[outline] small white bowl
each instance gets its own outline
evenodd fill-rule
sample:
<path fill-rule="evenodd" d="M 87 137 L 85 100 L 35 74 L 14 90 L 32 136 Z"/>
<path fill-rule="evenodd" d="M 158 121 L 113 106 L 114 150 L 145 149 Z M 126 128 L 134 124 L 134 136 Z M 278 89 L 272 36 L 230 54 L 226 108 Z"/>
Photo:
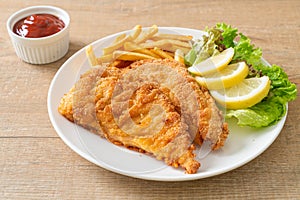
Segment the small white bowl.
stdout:
<path fill-rule="evenodd" d="M 11 15 L 7 21 L 7 29 L 11 39 L 13 45 L 17 55 L 20 58 L 24 61 L 33 64 L 45 64 L 53 62 L 58 60 L 64 56 L 67 52 L 69 48 L 69 30 L 70 18 L 67 12 L 59 8 L 51 6 L 33 6 L 18 11 Z M 36 38 L 30 38 L 22 37 L 14 33 L 13 30 L 14 25 L 20 20 L 33 14 L 51 14 L 59 18 L 64 22 L 65 26 L 62 30 L 52 35 L 44 37 Z"/>

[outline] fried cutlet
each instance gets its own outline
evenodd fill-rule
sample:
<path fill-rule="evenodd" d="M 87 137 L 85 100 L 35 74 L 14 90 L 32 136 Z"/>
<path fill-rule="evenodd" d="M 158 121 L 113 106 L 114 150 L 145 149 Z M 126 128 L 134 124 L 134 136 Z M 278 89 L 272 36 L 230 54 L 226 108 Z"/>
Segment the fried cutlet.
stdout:
<path fill-rule="evenodd" d="M 180 166 L 185 169 L 187 173 L 196 173 L 200 165 L 193 152 L 196 144 L 201 145 L 203 140 L 210 140 L 212 144 L 212 149 L 217 149 L 223 145 L 228 133 L 228 129 L 218 108 L 207 90 L 199 86 L 191 75 L 190 76 L 182 64 L 173 60 L 165 59 L 163 60 L 148 60 L 138 61 L 121 68 L 111 64 L 107 66 L 98 66 L 86 72 L 68 93 L 62 98 L 58 109 L 61 114 L 71 121 L 80 125 L 116 144 L 150 154 L 157 159 L 162 160 L 169 165 L 176 167 Z"/>

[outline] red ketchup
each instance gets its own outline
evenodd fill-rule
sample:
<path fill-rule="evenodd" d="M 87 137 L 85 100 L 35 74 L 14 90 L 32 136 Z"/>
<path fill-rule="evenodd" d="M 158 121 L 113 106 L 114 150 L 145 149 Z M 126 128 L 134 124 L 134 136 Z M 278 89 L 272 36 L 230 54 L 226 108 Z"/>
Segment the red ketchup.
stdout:
<path fill-rule="evenodd" d="M 62 20 L 55 16 L 50 14 L 34 14 L 22 19 L 15 24 L 13 28 L 13 32 L 22 37 L 33 38 L 37 38 L 49 36 L 58 32 L 64 28 L 65 26 L 64 22 Z"/>

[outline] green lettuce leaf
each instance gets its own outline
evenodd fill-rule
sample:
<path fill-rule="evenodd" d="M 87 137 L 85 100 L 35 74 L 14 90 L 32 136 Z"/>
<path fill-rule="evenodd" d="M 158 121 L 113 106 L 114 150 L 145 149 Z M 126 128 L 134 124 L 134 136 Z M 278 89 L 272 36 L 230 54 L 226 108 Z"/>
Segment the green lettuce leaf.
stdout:
<path fill-rule="evenodd" d="M 271 81 L 271 85 L 270 94 L 268 95 L 276 96 L 282 99 L 282 101 L 286 103 L 287 102 L 295 100 L 297 95 L 297 89 L 296 85 L 290 82 L 287 75 L 281 67 L 277 65 L 272 65 L 271 67 L 267 66 L 260 64 L 262 65 L 258 65 L 254 66 L 254 69 L 258 71 L 258 74 L 263 75 L 265 75 L 269 77 Z"/>
<path fill-rule="evenodd" d="M 191 50 L 185 55 L 184 60 L 185 64 L 188 66 L 194 65 L 193 64 L 195 61 L 197 57 L 197 52 L 194 47 L 194 45 Z"/>
<path fill-rule="evenodd" d="M 252 44 L 250 39 L 244 35 L 240 33 L 240 38 L 236 45 L 234 47 L 235 53 L 232 62 L 235 62 L 244 61 L 249 65 L 256 65 L 261 63 L 262 51 L 260 48 L 254 48 L 256 47 Z"/>
<path fill-rule="evenodd" d="M 257 104 L 249 108 L 244 109 L 232 110 L 227 110 L 226 114 L 226 118 L 230 118 L 234 117 L 238 120 L 237 124 L 240 126 L 247 126 L 256 127 L 256 128 L 268 126 L 274 124 L 281 119 L 281 118 L 286 112 L 286 110 L 285 103 L 281 102 L 281 99 L 276 97 L 272 97 Z"/>
<path fill-rule="evenodd" d="M 221 39 L 221 43 L 225 45 L 226 48 L 232 47 L 236 46 L 234 44 L 234 40 L 238 34 L 237 33 L 238 30 L 236 28 L 232 28 L 231 26 L 224 23 L 218 23 L 217 25 L 216 23 L 216 28 L 217 28 L 221 30 L 222 30 L 222 36 L 223 38 Z"/>
<path fill-rule="evenodd" d="M 217 47 L 218 47 L 217 42 L 218 44 L 221 37 L 221 30 L 214 28 L 207 30 L 208 35 L 202 35 L 204 36 L 200 39 L 196 40 L 192 46 L 192 49 L 186 54 L 184 59 L 186 65 L 191 66 L 197 64 L 210 57 L 219 53 L 220 53 Z"/>

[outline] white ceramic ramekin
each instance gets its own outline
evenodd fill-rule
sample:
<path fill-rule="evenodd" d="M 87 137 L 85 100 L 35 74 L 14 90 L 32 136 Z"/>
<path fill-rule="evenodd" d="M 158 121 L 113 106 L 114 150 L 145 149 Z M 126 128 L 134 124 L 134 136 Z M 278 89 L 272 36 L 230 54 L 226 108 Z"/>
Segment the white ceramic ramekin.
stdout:
<path fill-rule="evenodd" d="M 56 61 L 64 56 L 67 52 L 69 48 L 69 30 L 70 18 L 67 12 L 59 8 L 51 6 L 33 6 L 18 11 L 11 15 L 7 22 L 7 29 L 13 44 L 15 50 L 18 57 L 19 57 L 24 61 L 33 64 L 43 64 L 50 63 Z M 65 24 L 64 28 L 58 32 L 52 35 L 46 37 L 36 38 L 30 38 L 22 37 L 18 35 L 13 32 L 13 27 L 15 23 L 24 18 L 33 14 L 51 14 L 61 19 Z"/>

